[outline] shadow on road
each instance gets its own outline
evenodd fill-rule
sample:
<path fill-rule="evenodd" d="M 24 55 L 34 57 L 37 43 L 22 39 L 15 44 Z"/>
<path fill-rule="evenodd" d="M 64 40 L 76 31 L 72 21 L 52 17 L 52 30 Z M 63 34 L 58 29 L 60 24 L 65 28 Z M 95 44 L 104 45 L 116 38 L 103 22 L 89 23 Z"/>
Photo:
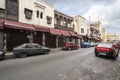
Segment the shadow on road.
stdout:
<path fill-rule="evenodd" d="M 17 57 L 13 55 L 6 55 L 4 60 L 8 60 L 12 59 L 10 60 L 15 59 L 22 59 L 24 58 Z M 29 55 L 26 57 L 25 58 L 33 57 L 38 56 L 44 55 L 48 55 L 50 53 L 46 54 L 39 54 Z"/>
<path fill-rule="evenodd" d="M 115 58 L 117 59 L 115 59 L 112 57 L 111 56 L 99 55 L 99 58 L 106 59 L 106 60 L 118 60 L 118 59 L 120 55 L 117 57 Z"/>

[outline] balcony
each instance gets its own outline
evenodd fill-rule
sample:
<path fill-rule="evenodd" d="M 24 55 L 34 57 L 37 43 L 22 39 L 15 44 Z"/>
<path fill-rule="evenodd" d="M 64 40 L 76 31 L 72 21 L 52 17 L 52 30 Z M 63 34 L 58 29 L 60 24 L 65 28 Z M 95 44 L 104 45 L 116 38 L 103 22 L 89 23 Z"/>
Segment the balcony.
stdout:
<path fill-rule="evenodd" d="M 18 21 L 18 15 L 10 13 L 7 13 L 5 17 L 5 10 L 0 8 L 0 19 L 12 20 L 13 21 Z"/>
<path fill-rule="evenodd" d="M 18 21 L 18 15 L 9 13 L 6 15 L 6 18 L 7 20 Z"/>
<path fill-rule="evenodd" d="M 4 19 L 5 17 L 5 10 L 0 8 L 0 19 Z"/>
<path fill-rule="evenodd" d="M 68 27 L 55 24 L 55 29 L 65 30 L 70 31 L 74 31 L 74 28 L 72 28 Z"/>

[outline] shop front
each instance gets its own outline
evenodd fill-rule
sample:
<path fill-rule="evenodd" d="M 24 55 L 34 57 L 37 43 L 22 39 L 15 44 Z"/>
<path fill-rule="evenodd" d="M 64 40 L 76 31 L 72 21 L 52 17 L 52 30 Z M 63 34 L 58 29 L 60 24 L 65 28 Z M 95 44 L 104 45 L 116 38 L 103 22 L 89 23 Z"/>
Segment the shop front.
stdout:
<path fill-rule="evenodd" d="M 0 50 L 3 50 L 3 22 L 5 21 L 1 20 L 0 21 Z"/>
<path fill-rule="evenodd" d="M 4 45 L 6 49 L 6 51 L 13 51 L 13 48 L 22 44 L 27 43 L 31 43 L 32 41 L 32 34 L 30 33 L 34 32 L 35 29 L 34 29 L 32 25 L 23 23 L 9 21 L 5 21 L 4 24 L 4 28 L 5 26 L 4 31 L 4 39 L 5 45 Z"/>

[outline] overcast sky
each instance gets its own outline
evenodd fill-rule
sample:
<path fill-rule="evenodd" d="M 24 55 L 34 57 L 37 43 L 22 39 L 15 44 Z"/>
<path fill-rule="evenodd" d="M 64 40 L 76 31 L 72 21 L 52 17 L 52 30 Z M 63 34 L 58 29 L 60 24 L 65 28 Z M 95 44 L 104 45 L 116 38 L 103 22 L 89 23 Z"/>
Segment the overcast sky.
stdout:
<path fill-rule="evenodd" d="M 110 33 L 119 33 L 120 35 L 120 0 L 45 0 L 49 3 L 54 5 L 56 10 L 60 11 L 71 16 L 81 15 L 82 16 L 86 18 L 86 19 L 92 21 L 90 22 L 95 21 L 101 20 L 100 21 L 102 22 L 103 26 L 105 26 L 107 28 L 107 32 Z M 90 19 L 89 17 L 90 15 Z"/>

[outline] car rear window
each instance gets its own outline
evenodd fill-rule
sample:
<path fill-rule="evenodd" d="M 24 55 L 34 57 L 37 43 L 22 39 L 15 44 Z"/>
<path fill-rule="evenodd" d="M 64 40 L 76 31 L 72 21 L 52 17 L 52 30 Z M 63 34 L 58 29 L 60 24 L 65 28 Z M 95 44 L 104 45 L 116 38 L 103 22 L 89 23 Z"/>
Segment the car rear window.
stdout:
<path fill-rule="evenodd" d="M 108 47 L 109 48 L 113 46 L 110 44 L 100 44 L 96 47 Z"/>

